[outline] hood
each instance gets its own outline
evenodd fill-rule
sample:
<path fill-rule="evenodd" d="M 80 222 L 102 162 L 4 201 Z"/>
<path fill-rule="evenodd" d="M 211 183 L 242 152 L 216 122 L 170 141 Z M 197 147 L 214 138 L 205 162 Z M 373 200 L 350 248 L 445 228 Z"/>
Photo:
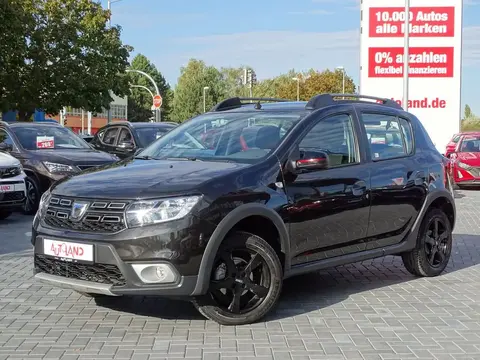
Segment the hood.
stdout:
<path fill-rule="evenodd" d="M 457 160 L 461 162 L 471 166 L 476 166 L 474 167 L 480 166 L 480 153 L 478 152 L 460 152 L 462 153 L 457 153 Z"/>
<path fill-rule="evenodd" d="M 0 151 L 0 167 L 7 167 L 16 166 L 20 165 L 20 161 L 8 154 Z"/>
<path fill-rule="evenodd" d="M 99 165 L 111 163 L 119 160 L 115 156 L 104 152 L 92 149 L 75 149 L 77 150 L 63 149 L 48 150 L 35 150 L 29 151 L 38 161 L 46 161 L 54 163 L 59 163 L 69 165 Z"/>
<path fill-rule="evenodd" d="M 88 170 L 80 174 L 70 176 L 58 182 L 53 190 L 55 194 L 74 197 L 116 199 L 131 199 L 150 198 L 172 194 L 179 194 L 196 191 L 202 183 L 250 166 L 245 164 L 221 162 L 191 161 L 144 160 L 137 159 L 118 162 L 99 169 Z"/>

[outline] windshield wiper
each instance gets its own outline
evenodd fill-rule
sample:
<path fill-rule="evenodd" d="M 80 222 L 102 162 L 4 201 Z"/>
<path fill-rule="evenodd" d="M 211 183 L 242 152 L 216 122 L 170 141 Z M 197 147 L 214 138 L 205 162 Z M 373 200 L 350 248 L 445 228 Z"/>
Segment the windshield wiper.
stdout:
<path fill-rule="evenodd" d="M 172 158 L 166 158 L 166 160 L 175 160 L 192 161 L 204 161 L 202 160 L 201 160 L 195 157 L 172 157 L 174 158 L 170 157 Z"/>
<path fill-rule="evenodd" d="M 145 156 L 135 156 L 134 159 L 149 160 L 156 160 L 156 158 L 154 158 L 148 155 L 143 155 Z"/>

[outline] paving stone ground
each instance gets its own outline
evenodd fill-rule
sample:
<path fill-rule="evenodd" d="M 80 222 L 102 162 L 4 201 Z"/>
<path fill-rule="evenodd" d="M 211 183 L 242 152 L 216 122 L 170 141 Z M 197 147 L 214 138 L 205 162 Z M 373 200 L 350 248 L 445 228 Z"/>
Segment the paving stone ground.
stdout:
<path fill-rule="evenodd" d="M 415 278 L 406 272 L 399 258 L 388 257 L 331 269 L 287 280 L 279 307 L 263 322 L 249 326 L 223 327 L 201 317 L 189 303 L 153 298 L 110 298 L 101 301 L 83 297 L 71 291 L 57 289 L 35 283 L 32 277 L 32 254 L 28 236 L 31 218 L 18 215 L 0 223 L 0 359 L 200 359 L 211 360 L 258 359 L 262 360 L 357 359 L 369 360 L 406 359 L 480 359 L 480 252 L 480 191 L 459 191 L 456 198 L 458 221 L 455 231 L 455 243 L 451 261 L 445 274 L 431 279 Z"/>

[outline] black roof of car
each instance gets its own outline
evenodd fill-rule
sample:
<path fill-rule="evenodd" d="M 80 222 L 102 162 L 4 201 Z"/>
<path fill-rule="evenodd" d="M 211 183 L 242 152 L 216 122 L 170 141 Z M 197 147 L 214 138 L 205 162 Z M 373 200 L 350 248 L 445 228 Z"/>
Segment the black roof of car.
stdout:
<path fill-rule="evenodd" d="M 404 110 L 401 106 L 391 99 L 355 94 L 321 94 L 312 97 L 308 102 L 304 101 L 292 101 L 283 99 L 269 98 L 245 98 L 235 97 L 224 100 L 213 107 L 211 112 L 258 110 L 267 110 L 290 111 L 295 110 L 299 111 L 303 110 L 308 111 L 312 111 L 331 106 L 349 103 L 354 104 L 368 104 L 374 106 L 385 106 L 399 110 Z"/>
<path fill-rule="evenodd" d="M 35 126 L 48 126 L 59 127 L 63 127 L 63 126 L 57 123 L 43 122 L 4 122 L 0 121 L 0 125 L 5 125 L 9 127 L 15 127 L 30 126 L 28 127 Z"/>

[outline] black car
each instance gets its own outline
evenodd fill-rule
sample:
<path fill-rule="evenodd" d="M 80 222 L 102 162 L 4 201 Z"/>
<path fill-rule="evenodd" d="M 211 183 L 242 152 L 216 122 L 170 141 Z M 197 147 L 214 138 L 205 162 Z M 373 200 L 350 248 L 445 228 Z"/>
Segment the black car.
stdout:
<path fill-rule="evenodd" d="M 119 122 L 109 124 L 100 129 L 95 136 L 90 142 L 96 149 L 111 153 L 123 159 L 130 157 L 140 150 L 146 147 L 156 140 L 164 135 L 171 130 L 176 127 L 176 124 L 163 122 L 158 123 L 142 122 Z"/>
<path fill-rule="evenodd" d="M 41 195 L 49 188 L 52 183 L 66 176 L 81 172 L 86 169 L 110 164 L 119 160 L 117 157 L 94 149 L 70 130 L 58 124 L 46 123 L 18 122 L 12 123 L 0 122 L 0 150 L 7 151 L 14 157 L 19 159 L 27 176 L 25 180 L 27 197 L 25 208 L 26 214 L 34 214 L 37 210 Z"/>
<path fill-rule="evenodd" d="M 329 267 L 390 255 L 400 255 L 408 271 L 418 276 L 437 276 L 445 269 L 452 251 L 452 230 L 455 224 L 455 204 L 445 172 L 446 161 L 436 149 L 419 120 L 391 100 L 351 95 L 321 94 L 306 102 L 290 102 L 256 99 L 226 99 L 208 112 L 185 122 L 131 159 L 119 162 L 108 169 L 76 175 L 59 182 L 44 195 L 33 226 L 35 276 L 39 281 L 93 295 L 154 295 L 191 299 L 202 314 L 220 323 L 229 325 L 251 323 L 265 316 L 279 300 L 283 279 Z"/>

